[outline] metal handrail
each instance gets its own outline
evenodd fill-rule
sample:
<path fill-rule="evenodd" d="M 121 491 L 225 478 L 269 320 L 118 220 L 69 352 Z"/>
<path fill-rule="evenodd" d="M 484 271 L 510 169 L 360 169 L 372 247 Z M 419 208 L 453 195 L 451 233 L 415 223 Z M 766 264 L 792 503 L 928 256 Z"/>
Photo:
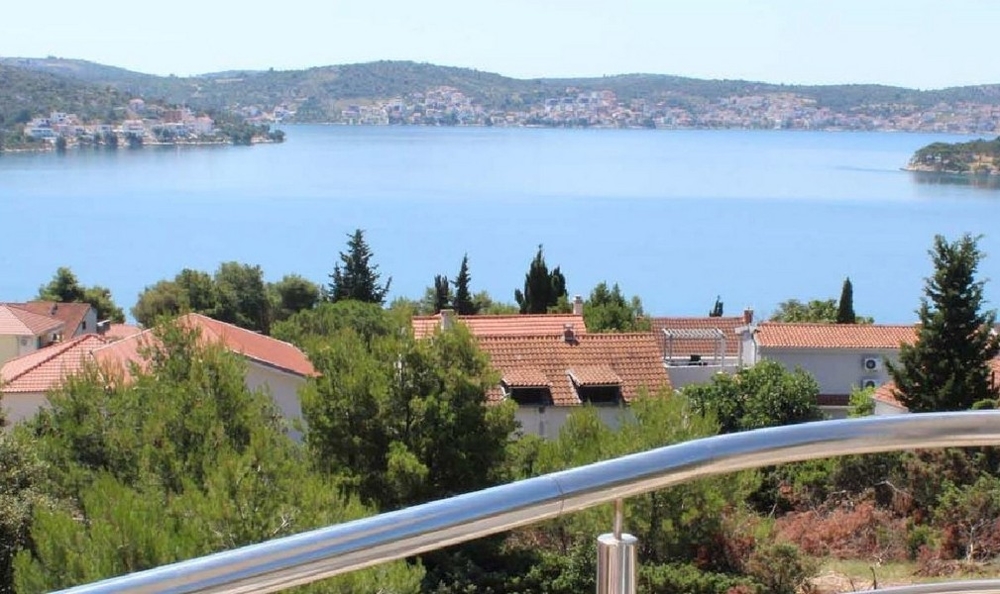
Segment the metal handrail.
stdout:
<path fill-rule="evenodd" d="M 66 590 L 72 593 L 165 592 L 271 592 L 528 525 L 576 511 L 704 477 L 772 465 L 835 456 L 926 448 L 1000 445 L 1000 411 L 916 414 L 818 422 L 758 430 L 699 439 L 609 460 L 240 548 Z"/>
<path fill-rule="evenodd" d="M 1000 579 L 985 579 L 978 580 L 926 583 L 884 588 L 878 590 L 879 594 L 995 594 L 1000 593 Z"/>

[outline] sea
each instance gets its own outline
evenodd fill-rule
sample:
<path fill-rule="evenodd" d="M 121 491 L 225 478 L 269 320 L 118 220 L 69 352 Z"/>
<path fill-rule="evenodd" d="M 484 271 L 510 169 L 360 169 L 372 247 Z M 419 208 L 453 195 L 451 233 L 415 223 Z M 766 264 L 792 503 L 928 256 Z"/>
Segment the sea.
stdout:
<path fill-rule="evenodd" d="M 65 153 L 5 153 L 0 156 L 0 302 L 31 299 L 59 266 L 70 266 L 83 284 L 107 286 L 119 304 L 129 309 L 143 288 L 187 268 L 213 271 L 224 261 L 261 265 L 270 282 L 292 272 L 325 284 L 354 229 L 363 229 L 383 279 L 391 279 L 390 297 L 420 298 L 437 274 L 456 276 L 463 256 L 468 255 L 474 291 L 487 290 L 494 299 L 510 303 L 540 245 L 548 265 L 564 272 L 570 294 L 586 296 L 598 282 L 618 283 L 626 296 L 638 295 L 648 313 L 666 316 L 706 316 L 718 295 L 728 316 L 752 307 L 758 317 L 769 315 L 782 300 L 836 299 L 846 276 L 853 282 L 855 311 L 889 324 L 914 322 L 932 264 L 928 252 L 937 233 L 952 241 L 965 233 L 982 236 L 979 245 L 986 255 L 979 269 L 990 308 L 1000 305 L 1000 188 L 918 175 L 902 170 L 915 150 L 933 141 L 962 141 L 969 137 L 940 134 L 848 132 L 296 126 L 284 126 L 286 143 L 245 147 L 149 147 L 132 150 L 71 150 Z"/>

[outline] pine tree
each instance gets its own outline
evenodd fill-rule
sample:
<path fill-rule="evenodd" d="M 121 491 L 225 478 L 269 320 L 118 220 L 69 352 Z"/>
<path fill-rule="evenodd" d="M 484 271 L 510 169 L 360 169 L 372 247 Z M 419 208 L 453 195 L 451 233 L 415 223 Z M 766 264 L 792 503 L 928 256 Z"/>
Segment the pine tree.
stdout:
<path fill-rule="evenodd" d="M 471 279 L 468 264 L 468 258 L 467 254 L 463 258 L 459 272 L 454 283 L 455 288 L 454 299 L 454 307 L 459 315 L 474 315 L 478 313 L 478 308 L 474 300 L 469 286 Z"/>
<path fill-rule="evenodd" d="M 935 268 L 934 275 L 925 280 L 925 296 L 918 311 L 920 322 L 916 344 L 901 346 L 899 365 L 889 364 L 889 371 L 895 383 L 897 398 L 913 412 L 960 410 L 968 409 L 981 402 L 998 400 L 998 389 L 992 382 L 988 362 L 1000 352 L 1000 340 L 991 332 L 997 315 L 992 311 L 982 313 L 984 282 L 974 279 L 982 255 L 977 245 L 978 239 L 967 234 L 953 244 L 940 235 L 935 237 L 933 250 L 929 251 Z"/>
<path fill-rule="evenodd" d="M 350 299 L 365 302 L 383 304 L 391 283 L 391 276 L 383 286 L 379 284 L 378 266 L 370 263 L 372 253 L 364 238 L 364 230 L 358 229 L 349 237 L 347 253 L 341 252 L 339 262 L 330 276 L 331 280 L 328 291 L 328 299 L 334 302 Z"/>
<path fill-rule="evenodd" d="M 836 323 L 841 324 L 852 324 L 856 323 L 857 319 L 853 304 L 853 286 L 848 276 L 843 283 L 842 290 L 839 302 Z"/>

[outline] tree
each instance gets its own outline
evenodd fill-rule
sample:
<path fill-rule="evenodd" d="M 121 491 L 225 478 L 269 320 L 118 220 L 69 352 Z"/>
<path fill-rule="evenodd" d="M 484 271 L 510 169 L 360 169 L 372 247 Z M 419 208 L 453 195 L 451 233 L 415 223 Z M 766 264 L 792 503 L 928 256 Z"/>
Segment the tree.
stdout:
<path fill-rule="evenodd" d="M 442 309 L 447 309 L 451 307 L 452 298 L 449 280 L 445 275 L 436 275 L 434 279 L 432 308 L 434 313 L 439 313 Z"/>
<path fill-rule="evenodd" d="M 268 289 L 272 299 L 272 308 L 275 321 L 285 320 L 300 311 L 313 309 L 320 301 L 320 287 L 316 284 L 299 275 L 291 274 L 285 276 L 279 281 L 269 285 Z"/>
<path fill-rule="evenodd" d="M 696 410 L 715 415 L 724 433 L 819 420 L 823 417 L 817 403 L 819 387 L 815 379 L 803 370 L 787 371 L 776 361 L 764 360 L 749 368 L 742 369 L 734 376 L 726 374 L 716 374 L 709 383 L 689 385 L 683 391 L 691 400 Z"/>
<path fill-rule="evenodd" d="M 214 276 L 215 292 L 217 299 L 215 307 L 209 315 L 215 319 L 266 334 L 270 332 L 272 318 L 271 303 L 260 266 L 252 266 L 235 262 L 227 262 L 220 265 Z"/>
<path fill-rule="evenodd" d="M 468 256 L 466 253 L 463 257 L 459 272 L 454 282 L 455 290 L 453 303 L 454 307 L 459 315 L 474 315 L 478 313 L 478 308 L 470 289 L 471 275 L 469 271 L 468 260 Z"/>
<path fill-rule="evenodd" d="M 340 253 L 340 263 L 336 264 L 333 272 L 330 276 L 331 280 L 328 290 L 329 301 L 337 301 L 350 299 L 373 303 L 383 304 L 391 284 L 391 276 L 383 286 L 379 284 L 378 266 L 371 264 L 372 253 L 364 238 L 364 231 L 357 228 L 348 241 L 348 251 Z"/>
<path fill-rule="evenodd" d="M 209 273 L 202 271 L 185 268 L 175 276 L 174 282 L 185 292 L 188 305 L 193 312 L 209 314 L 218 306 L 218 295 L 215 281 Z"/>
<path fill-rule="evenodd" d="M 636 295 L 628 301 L 616 283 L 610 290 L 606 282 L 601 282 L 592 291 L 583 309 L 583 314 L 587 330 L 593 332 L 629 332 L 648 331 L 651 327 L 650 321 L 644 315 L 640 299 Z"/>
<path fill-rule="evenodd" d="M 139 296 L 135 305 L 131 310 L 132 315 L 140 325 L 151 328 L 161 317 L 175 317 L 180 314 L 191 310 L 187 292 L 176 281 L 162 280 L 151 286 L 147 286 Z"/>
<path fill-rule="evenodd" d="M 853 287 L 849 277 L 844 280 L 838 306 L 836 323 L 841 324 L 852 324 L 856 323 L 857 319 L 853 304 Z"/>
<path fill-rule="evenodd" d="M 366 337 L 355 329 L 342 325 L 322 340 L 305 340 L 310 357 L 321 376 L 309 381 L 301 392 L 304 417 L 309 425 L 305 440 L 316 461 L 328 472 L 343 475 L 350 484 L 356 485 L 363 498 L 385 510 L 483 488 L 500 480 L 507 442 L 515 426 L 513 410 L 509 405 L 486 406 L 486 393 L 499 382 L 486 357 L 477 348 L 471 334 L 461 325 L 438 333 L 431 339 L 415 340 L 404 325 L 383 335 Z M 389 321 L 389 314 L 377 308 L 370 311 Z"/>
<path fill-rule="evenodd" d="M 96 314 L 98 320 L 109 320 L 115 323 L 125 323 L 125 318 L 124 313 L 121 307 L 117 306 L 113 300 L 110 290 L 104 287 L 95 285 L 84 290 L 84 296 L 82 300 L 94 307 Z"/>
<path fill-rule="evenodd" d="M 161 342 L 145 350 L 146 365 L 138 368 L 132 382 L 108 382 L 91 367 L 52 394 L 51 406 L 29 425 L 54 487 L 62 497 L 61 505 L 37 510 L 31 533 L 32 550 L 21 552 L 15 562 L 17 591 L 49 591 L 253 543 L 371 514 L 354 495 L 344 493 L 341 485 L 313 470 L 300 447 L 287 438 L 277 408 L 266 391 L 246 388 L 244 361 L 217 345 L 202 345 L 193 330 L 166 324 L 155 331 Z M 422 569 L 398 563 L 386 577 L 414 584 L 422 578 Z M 358 585 L 338 591 L 373 591 Z"/>
<path fill-rule="evenodd" d="M 53 277 L 48 284 L 40 287 L 38 297 L 41 300 L 53 301 L 63 303 L 83 302 L 84 298 L 84 289 L 80 284 L 75 274 L 67 267 L 59 267 Z"/>
<path fill-rule="evenodd" d="M 770 319 L 771 321 L 804 323 L 834 323 L 837 315 L 837 303 L 835 299 L 821 300 L 810 300 L 807 304 L 795 299 L 790 299 L 780 303 L 777 309 Z"/>
<path fill-rule="evenodd" d="M 718 295 L 717 297 L 711 310 L 710 309 L 709 317 L 723 317 L 723 303 Z"/>
<path fill-rule="evenodd" d="M 536 255 L 529 266 L 529 270 L 526 274 L 523 290 L 515 290 L 515 298 L 522 314 L 536 314 L 548 312 L 549 308 L 557 305 L 561 296 L 564 300 L 567 296 L 565 278 L 558 266 L 550 273 L 544 259 L 543 249 L 540 244 Z"/>
<path fill-rule="evenodd" d="M 16 439 L 11 431 L 0 430 L 0 593 L 11 594 L 15 592 L 13 581 L 13 561 L 18 551 L 29 546 L 33 511 L 37 507 L 42 507 L 49 502 L 41 487 L 45 480 L 45 469 L 31 445 L 20 439 Z"/>
<path fill-rule="evenodd" d="M 978 247 L 978 238 L 966 234 L 952 244 L 939 234 L 930 253 L 934 267 L 934 275 L 925 279 L 924 297 L 917 312 L 920 320 L 915 343 L 901 345 L 899 364 L 889 364 L 888 369 L 895 383 L 895 396 L 913 412 L 966 410 L 981 402 L 997 400 L 1000 390 L 991 380 L 989 363 L 1000 351 L 1000 340 L 992 331 L 996 318 L 995 311 L 982 312 L 984 281 L 976 280 L 976 272 L 983 256 Z"/>
<path fill-rule="evenodd" d="M 48 285 L 44 285 L 39 288 L 38 299 L 63 303 L 87 303 L 95 309 L 98 320 L 109 320 L 119 323 L 124 322 L 124 311 L 116 305 L 109 289 L 97 285 L 90 287 L 86 287 L 80 284 L 75 274 L 67 267 L 59 267 Z"/>

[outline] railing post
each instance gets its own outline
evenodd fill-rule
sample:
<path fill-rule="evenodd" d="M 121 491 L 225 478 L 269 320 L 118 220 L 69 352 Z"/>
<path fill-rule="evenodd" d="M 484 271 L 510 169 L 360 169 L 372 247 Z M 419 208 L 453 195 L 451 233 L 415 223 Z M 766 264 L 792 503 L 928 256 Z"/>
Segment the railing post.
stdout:
<path fill-rule="evenodd" d="M 614 532 L 600 535 L 597 544 L 597 581 L 596 590 L 597 594 L 636 594 L 637 550 L 637 539 L 631 535 L 622 533 L 623 519 L 623 502 L 620 498 L 615 501 Z"/>

